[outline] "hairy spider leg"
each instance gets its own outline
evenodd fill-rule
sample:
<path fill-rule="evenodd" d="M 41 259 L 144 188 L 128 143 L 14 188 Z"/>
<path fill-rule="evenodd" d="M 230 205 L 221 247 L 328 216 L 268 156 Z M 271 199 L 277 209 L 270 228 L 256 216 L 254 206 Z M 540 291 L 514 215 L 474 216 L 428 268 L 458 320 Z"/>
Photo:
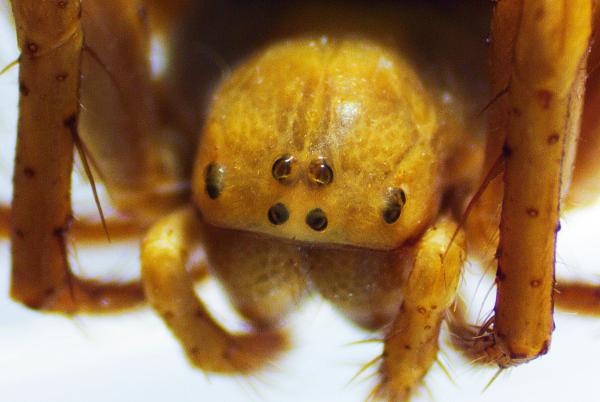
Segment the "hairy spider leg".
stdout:
<path fill-rule="evenodd" d="M 288 347 L 286 332 L 274 327 L 281 319 L 281 315 L 273 316 L 273 310 L 282 313 L 298 302 L 298 295 L 303 292 L 303 275 L 274 276 L 266 282 L 260 279 L 266 270 L 272 270 L 273 266 L 264 263 L 265 259 L 276 260 L 280 255 L 287 258 L 274 268 L 284 267 L 289 258 L 288 253 L 293 251 L 280 243 L 258 240 L 254 244 L 251 239 L 239 239 L 236 234 L 230 242 L 209 245 L 210 241 L 221 240 L 228 235 L 221 232 L 221 239 L 203 239 L 203 224 L 191 206 L 177 211 L 159 221 L 151 228 L 142 245 L 142 273 L 145 290 L 150 303 L 163 319 L 180 342 L 190 362 L 199 368 L 211 372 L 234 373 L 250 373 L 264 367 Z M 251 297 L 234 301 L 243 313 L 255 323 L 254 328 L 245 333 L 230 333 L 215 320 L 195 293 L 192 279 L 185 267 L 189 253 L 201 243 L 207 244 L 208 257 L 220 272 L 221 279 L 225 278 L 225 287 L 240 288 L 247 284 L 249 289 L 244 289 L 245 294 L 254 293 Z M 234 275 L 225 271 L 239 266 L 230 265 L 234 260 L 239 262 L 243 259 L 245 263 L 239 268 L 247 272 L 256 271 L 255 276 Z M 269 289 L 279 288 L 279 292 L 263 292 L 265 284 Z M 237 241 L 248 243 L 238 248 Z"/>
<path fill-rule="evenodd" d="M 20 86 L 18 136 L 15 166 L 11 223 L 12 265 L 11 296 L 31 308 L 71 313 L 79 311 L 107 311 L 138 305 L 143 298 L 140 282 L 127 284 L 103 283 L 78 278 L 71 272 L 67 259 L 66 242 L 71 221 L 70 186 L 74 141 L 84 145 L 86 155 L 105 182 L 117 206 L 140 220 L 149 220 L 159 211 L 180 201 L 182 191 L 179 176 L 163 159 L 170 152 L 159 145 L 158 134 L 152 135 L 154 121 L 153 94 L 147 58 L 148 34 L 142 14 L 133 2 L 121 0 L 86 3 L 82 10 L 80 2 L 68 2 L 56 0 L 40 5 L 34 1 L 12 1 L 20 50 Z M 80 113 L 82 101 L 89 108 L 87 113 Z M 81 83 L 82 71 L 87 78 Z M 120 39 L 107 41 L 107 37 Z"/>
<path fill-rule="evenodd" d="M 494 319 L 487 337 L 479 343 L 487 357 L 483 360 L 492 361 L 504 367 L 518 364 L 535 358 L 548 350 L 553 326 L 554 263 L 556 234 L 559 228 L 560 201 L 566 192 L 570 181 L 580 123 L 585 77 L 585 65 L 591 30 L 592 2 L 583 0 L 575 7 L 565 7 L 562 2 L 502 1 L 496 5 L 492 23 L 492 86 L 495 93 L 506 90 L 506 94 L 493 105 L 487 158 L 490 167 L 500 154 L 506 163 L 502 180 L 491 184 L 492 197 L 502 197 L 496 281 L 498 288 Z M 496 213 L 493 200 L 479 222 L 494 222 L 490 217 Z"/>
<path fill-rule="evenodd" d="M 450 239 L 455 233 L 457 225 L 448 217 L 441 217 L 422 237 L 412 250 L 414 263 L 404 290 L 404 299 L 394 320 L 385 336 L 384 348 L 380 370 L 380 383 L 373 392 L 379 396 L 383 396 L 386 400 L 400 401 L 407 400 L 421 383 L 422 379 L 436 359 L 439 347 L 438 340 L 442 322 L 455 299 L 463 266 L 466 257 L 464 233 L 462 229 L 451 244 Z"/>
<path fill-rule="evenodd" d="M 578 144 L 576 160 L 573 173 L 573 180 L 566 199 L 566 208 L 576 208 L 597 201 L 600 194 L 600 135 L 600 124 L 598 106 L 600 102 L 600 43 L 597 36 L 600 25 L 600 8 L 596 7 L 595 11 L 591 51 L 588 59 L 586 89 L 581 126 L 581 134 Z M 600 315 L 600 286 L 583 282 L 565 281 L 558 278 L 554 300 L 558 309 L 589 315 Z"/>

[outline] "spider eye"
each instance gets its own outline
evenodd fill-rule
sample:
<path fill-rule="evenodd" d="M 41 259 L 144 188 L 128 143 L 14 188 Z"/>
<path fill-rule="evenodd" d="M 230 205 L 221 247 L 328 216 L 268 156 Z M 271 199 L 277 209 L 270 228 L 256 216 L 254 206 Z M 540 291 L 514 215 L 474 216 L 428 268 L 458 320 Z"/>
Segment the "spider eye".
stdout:
<path fill-rule="evenodd" d="M 311 161 L 308 170 L 308 175 L 310 182 L 319 185 L 325 185 L 330 184 L 333 180 L 333 171 L 324 158 L 320 157 L 318 159 Z"/>
<path fill-rule="evenodd" d="M 277 203 L 270 208 L 268 212 L 268 217 L 269 221 L 275 225 L 279 225 L 285 223 L 289 218 L 289 212 L 286 206 L 281 203 Z"/>
<path fill-rule="evenodd" d="M 286 154 L 280 157 L 273 163 L 272 170 L 272 174 L 273 178 L 280 182 L 284 183 L 288 183 L 293 180 L 295 175 L 295 170 L 296 160 L 292 155 Z"/>
<path fill-rule="evenodd" d="M 223 190 L 224 185 L 225 169 L 223 166 L 213 162 L 207 166 L 205 173 L 205 190 L 209 197 L 214 200 L 219 197 Z"/>
<path fill-rule="evenodd" d="M 406 202 L 406 196 L 405 192 L 401 189 L 397 188 L 389 188 L 385 200 L 384 206 L 382 210 L 382 214 L 383 218 L 386 223 L 391 224 L 397 221 L 401 215 L 402 209 Z"/>
<path fill-rule="evenodd" d="M 328 224 L 328 220 L 325 213 L 321 209 L 317 208 L 312 210 L 307 214 L 306 219 L 306 224 L 314 230 L 321 231 L 325 230 Z"/>

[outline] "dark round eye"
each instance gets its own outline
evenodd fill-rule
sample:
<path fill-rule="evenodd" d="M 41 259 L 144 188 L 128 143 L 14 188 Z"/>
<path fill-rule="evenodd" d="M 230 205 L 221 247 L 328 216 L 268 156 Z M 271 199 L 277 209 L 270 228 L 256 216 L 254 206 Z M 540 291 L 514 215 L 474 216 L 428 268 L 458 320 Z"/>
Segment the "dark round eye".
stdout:
<path fill-rule="evenodd" d="M 389 188 L 386 197 L 384 206 L 382 210 L 382 214 L 383 218 L 386 223 L 391 224 L 397 221 L 401 215 L 402 209 L 406 202 L 406 197 L 405 193 L 402 189 L 396 188 Z"/>
<path fill-rule="evenodd" d="M 285 223 L 289 217 L 289 213 L 287 207 L 281 203 L 277 203 L 270 208 L 268 212 L 268 217 L 269 221 L 275 225 L 279 225 Z"/>
<path fill-rule="evenodd" d="M 219 197 L 219 196 L 223 190 L 224 184 L 225 169 L 223 166 L 216 163 L 212 163 L 207 166 L 205 173 L 205 190 L 209 197 L 214 200 Z"/>
<path fill-rule="evenodd" d="M 296 162 L 295 158 L 289 154 L 285 154 L 280 157 L 273 163 L 272 170 L 272 176 L 277 180 L 281 182 L 290 182 L 294 177 L 294 169 Z"/>
<path fill-rule="evenodd" d="M 318 185 L 327 185 L 333 181 L 333 171 L 324 158 L 321 157 L 311 162 L 308 169 L 308 176 L 310 181 Z"/>
<path fill-rule="evenodd" d="M 322 231 L 326 229 L 328 222 L 326 215 L 321 209 L 317 208 L 312 210 L 307 214 L 306 218 L 306 222 L 308 226 L 317 231 Z"/>

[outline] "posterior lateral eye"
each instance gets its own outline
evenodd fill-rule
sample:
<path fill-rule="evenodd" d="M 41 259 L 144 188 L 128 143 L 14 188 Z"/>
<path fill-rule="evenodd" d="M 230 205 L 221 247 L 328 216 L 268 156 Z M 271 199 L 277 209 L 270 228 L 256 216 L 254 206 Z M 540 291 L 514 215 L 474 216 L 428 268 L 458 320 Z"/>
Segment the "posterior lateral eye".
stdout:
<path fill-rule="evenodd" d="M 401 214 L 403 208 L 406 202 L 406 194 L 402 189 L 398 188 L 389 188 L 384 202 L 384 206 L 382 210 L 382 216 L 385 222 L 389 224 L 396 222 L 399 218 Z"/>
<path fill-rule="evenodd" d="M 205 171 L 205 190 L 209 197 L 214 200 L 219 197 L 223 190 L 224 186 L 225 172 L 225 167 L 217 163 L 213 162 L 208 165 Z"/>

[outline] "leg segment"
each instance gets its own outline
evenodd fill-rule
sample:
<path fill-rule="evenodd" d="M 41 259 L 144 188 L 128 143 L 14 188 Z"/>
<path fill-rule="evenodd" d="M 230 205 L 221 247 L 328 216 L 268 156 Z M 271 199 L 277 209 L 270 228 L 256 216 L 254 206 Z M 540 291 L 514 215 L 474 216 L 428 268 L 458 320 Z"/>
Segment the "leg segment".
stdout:
<path fill-rule="evenodd" d="M 581 126 L 581 137 L 578 144 L 572 186 L 568 185 L 576 138 L 572 131 L 577 127 L 581 104 L 577 105 L 584 72 L 581 68 L 578 77 L 573 80 L 573 72 L 564 75 L 565 70 L 556 69 L 565 81 L 572 80 L 571 95 L 572 100 L 569 106 L 570 123 L 564 125 L 564 134 L 571 137 L 565 141 L 566 160 L 562 162 L 563 167 L 561 190 L 562 196 L 569 189 L 565 207 L 570 208 L 586 204 L 597 198 L 599 185 L 598 175 L 600 171 L 597 157 L 600 144 L 600 127 L 597 110 L 600 88 L 600 42 L 593 40 L 591 52 L 587 63 L 588 73 Z M 501 94 L 494 102 L 490 116 L 490 131 L 486 152 L 487 167 L 483 171 L 488 172 L 501 154 L 510 117 L 517 109 L 514 99 L 518 97 L 511 85 L 512 66 L 515 40 L 519 32 L 518 22 L 521 9 L 521 3 L 506 1 L 496 9 L 492 57 L 492 94 Z M 483 257 L 492 256 L 497 243 L 503 185 L 501 174 L 487 188 L 470 217 L 468 225 L 470 245 L 474 245 Z M 598 287 L 581 283 L 572 283 L 559 281 L 554 292 L 554 300 L 558 308 L 585 314 L 598 314 L 600 302 Z M 458 332 L 466 337 L 458 342 L 472 349 L 482 347 L 483 342 L 482 333 L 463 322 Z M 550 292 L 546 281 L 543 288 L 536 288 L 548 300 Z M 600 26 L 600 8 L 596 7 L 594 19 L 595 28 Z M 560 143 L 558 137 L 546 137 L 548 141 Z M 585 34 L 580 40 L 579 51 L 585 43 Z M 578 36 L 565 32 L 572 42 Z M 504 269 L 498 279 L 507 278 Z M 547 43 L 550 41 L 539 39 L 535 43 Z M 538 195 L 527 186 L 526 191 Z M 534 122 L 531 116 L 522 117 Z M 543 135 L 543 128 L 535 126 Z M 565 99 L 557 101 L 564 106 Z M 528 283 L 538 284 L 534 279 Z M 546 329 L 550 318 L 546 318 Z M 574 27 L 564 24 L 570 30 Z M 540 337 L 550 339 L 546 334 Z M 572 61 L 578 60 L 574 54 Z M 546 307 L 546 317 L 550 316 Z M 488 337 L 487 342 L 494 341 Z M 559 106 L 555 103 L 554 110 Z M 484 333 L 491 328 L 485 328 Z M 537 291 L 531 289 L 532 294 Z"/>
<path fill-rule="evenodd" d="M 594 37 L 592 41 L 592 46 L 588 61 L 588 75 L 586 84 L 585 103 L 583 111 L 581 126 L 581 135 L 578 146 L 576 162 L 573 174 L 573 182 L 567 198 L 568 207 L 576 207 L 590 203 L 598 199 L 600 192 L 600 154 L 600 41 L 598 29 L 600 29 L 600 7 L 596 6 L 594 20 Z"/>
<path fill-rule="evenodd" d="M 19 45 L 22 52 L 20 58 L 20 90 L 17 150 L 15 160 L 11 242 L 12 246 L 12 270 L 11 296 L 32 308 L 69 312 L 77 310 L 96 310 L 103 311 L 137 305 L 143 298 L 140 286 L 135 284 L 112 284 L 102 285 L 94 281 L 79 280 L 71 275 L 66 258 L 66 234 L 71 220 L 70 181 L 73 152 L 73 132 L 76 128 L 79 114 L 79 85 L 82 36 L 79 2 L 48 1 L 41 4 L 37 1 L 12 1 L 12 7 L 16 23 Z"/>
<path fill-rule="evenodd" d="M 192 279 L 186 269 L 186 260 L 191 250 L 200 240 L 200 222 L 190 207 L 173 213 L 155 224 L 149 232 L 142 245 L 142 274 L 146 294 L 150 302 L 182 344 L 191 363 L 204 370 L 228 373 L 247 373 L 263 367 L 286 347 L 286 337 L 282 332 L 265 330 L 243 334 L 230 334 L 215 321 L 195 293 Z"/>
<path fill-rule="evenodd" d="M 578 145 L 576 162 L 573 174 L 573 182 L 567 198 L 568 207 L 577 207 L 597 200 L 600 193 L 600 148 L 600 41 L 598 35 L 598 29 L 600 29 L 600 7 L 596 7 L 594 19 L 594 33 L 595 37 L 592 41 L 592 47 L 588 62 L 588 76 L 586 84 L 585 104 L 582 117 L 581 132 L 581 137 Z M 559 309 L 589 315 L 600 315 L 600 286 L 585 283 L 569 282 L 559 280 L 556 286 L 555 299 L 556 305 Z"/>
<path fill-rule="evenodd" d="M 562 1 L 499 1 L 494 14 L 493 38 L 501 43 L 512 43 L 512 72 L 506 84 L 509 110 L 505 115 L 507 136 L 503 148 L 505 160 L 504 193 L 500 229 L 500 244 L 498 249 L 497 294 L 493 332 L 487 352 L 492 360 L 503 366 L 524 362 L 547 352 L 553 327 L 553 321 L 554 251 L 561 195 L 567 186 L 577 137 L 585 70 L 586 51 L 590 37 L 592 2 L 581 0 L 575 7 Z M 511 42 L 502 38 L 505 32 L 517 33 Z M 506 20 L 511 24 L 517 24 L 516 29 L 507 29 Z"/>
<path fill-rule="evenodd" d="M 435 360 L 438 349 L 438 338 L 441 325 L 447 310 L 455 298 L 465 257 L 463 233 L 461 231 L 450 246 L 450 240 L 456 229 L 456 225 L 443 217 L 435 226 L 427 231 L 413 250 L 413 267 L 404 290 L 404 299 L 397 316 L 385 338 L 383 361 L 380 368 L 381 383 L 374 392 L 390 401 L 406 401 Z"/>
<path fill-rule="evenodd" d="M 588 315 L 600 316 L 600 286 L 591 284 L 572 282 L 561 282 L 557 283 L 556 289 L 554 297 L 556 303 L 556 307 L 562 310 Z"/>
<path fill-rule="evenodd" d="M 69 235 L 73 237 L 76 241 L 86 244 L 95 243 L 107 244 L 107 238 L 101 220 L 75 220 L 69 228 Z M 108 229 L 111 241 L 118 241 L 139 238 L 144 232 L 144 227 L 139 223 L 134 221 L 107 217 L 105 222 Z M 11 210 L 10 206 L 0 204 L 0 238 L 10 235 L 11 224 Z"/>
<path fill-rule="evenodd" d="M 158 108 L 156 89 L 152 79 L 149 57 L 150 45 L 150 29 L 140 0 L 95 0 L 84 2 L 82 8 L 82 24 L 85 40 L 81 66 L 82 77 L 81 94 L 82 111 L 80 127 L 81 137 L 92 161 L 108 190 L 112 200 L 119 210 L 146 222 L 152 222 L 166 210 L 171 209 L 182 201 L 188 189 L 184 186 L 184 177 L 189 174 L 189 168 L 179 168 L 189 162 L 179 154 L 181 138 L 162 121 Z"/>
<path fill-rule="evenodd" d="M 17 28 L 19 46 L 22 52 L 20 58 L 20 90 L 17 151 L 15 160 L 13 208 L 12 220 L 13 228 L 11 235 L 13 263 L 11 296 L 34 308 L 43 307 L 48 299 L 56 294 L 58 289 L 65 288 L 68 269 L 65 257 L 65 235 L 71 214 L 69 195 L 73 147 L 70 127 L 77 124 L 79 109 L 78 103 L 79 73 L 82 37 L 78 2 L 68 2 L 61 8 L 58 1 L 47 2 L 44 6 L 35 1 L 13 1 L 12 6 Z"/>
<path fill-rule="evenodd" d="M 171 192 L 176 175 L 161 155 L 168 154 L 157 140 L 159 136 L 153 130 L 154 114 L 147 55 L 147 32 L 132 1 L 87 2 L 82 11 L 80 1 L 63 1 L 53 0 L 42 3 L 38 1 L 13 1 L 12 6 L 18 32 L 19 45 L 22 51 L 20 59 L 20 110 L 11 223 L 11 235 L 13 267 L 11 296 L 30 307 L 64 312 L 87 311 L 103 311 L 134 306 L 144 299 L 139 283 L 119 285 L 78 279 L 70 272 L 66 256 L 66 235 L 71 223 L 70 184 L 74 139 L 79 137 L 80 104 L 82 100 L 92 112 L 82 117 L 82 124 L 90 133 L 85 139 L 108 185 L 124 209 L 136 205 L 136 217 L 148 218 L 158 210 L 177 201 L 180 191 Z M 82 62 L 85 79 L 81 86 Z M 83 49 L 89 57 L 82 61 Z M 83 42 L 83 30 L 86 36 L 85 46 Z M 115 9 L 119 10 L 117 23 Z M 92 63 L 96 68 L 87 68 Z"/>

